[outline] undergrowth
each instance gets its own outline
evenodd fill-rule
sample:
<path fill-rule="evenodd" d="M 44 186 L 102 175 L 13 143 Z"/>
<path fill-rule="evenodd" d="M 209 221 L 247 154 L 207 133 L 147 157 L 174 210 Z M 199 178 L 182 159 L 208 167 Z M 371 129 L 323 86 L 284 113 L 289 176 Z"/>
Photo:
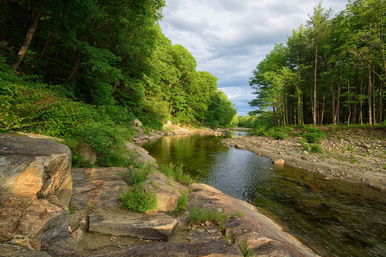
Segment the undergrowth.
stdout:
<path fill-rule="evenodd" d="M 151 191 L 146 191 L 142 183 L 136 185 L 125 193 L 119 196 L 119 199 L 122 203 L 122 207 L 133 211 L 140 212 L 142 213 L 153 209 L 156 208 L 157 204 L 157 199 L 155 193 Z"/>
<path fill-rule="evenodd" d="M 31 76 L 18 77 L 5 63 L 0 57 L 0 131 L 5 132 L 22 132 L 42 134 L 65 139 L 64 143 L 68 145 L 74 153 L 73 166 L 88 166 L 88 164 L 82 162 L 77 151 L 78 144 L 85 143 L 91 146 L 97 155 L 97 165 L 102 166 L 126 166 L 130 164 L 131 160 L 127 158 L 128 152 L 125 146 L 124 142 L 131 139 L 133 133 L 129 125 L 130 121 L 134 119 L 134 115 L 125 108 L 117 106 L 94 106 L 72 100 L 63 96 L 60 89 L 63 86 L 57 85 L 47 85 L 39 82 L 39 78 Z"/>

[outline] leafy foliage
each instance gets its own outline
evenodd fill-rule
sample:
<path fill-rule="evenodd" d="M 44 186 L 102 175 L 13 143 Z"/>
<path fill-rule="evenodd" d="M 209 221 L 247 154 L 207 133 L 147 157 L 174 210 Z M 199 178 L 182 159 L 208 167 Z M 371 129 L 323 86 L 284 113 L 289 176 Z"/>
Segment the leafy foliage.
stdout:
<path fill-rule="evenodd" d="M 128 192 L 121 195 L 120 195 L 119 199 L 122 203 L 122 207 L 131 210 L 142 213 L 153 209 L 157 207 L 157 201 L 156 196 L 154 192 L 146 191 L 144 188 L 143 184 L 139 184 L 134 187 L 128 190 Z"/>
<path fill-rule="evenodd" d="M 305 138 L 308 143 L 319 143 L 324 137 L 325 136 L 321 133 L 315 132 L 307 132 L 301 135 L 303 136 L 301 137 Z"/>

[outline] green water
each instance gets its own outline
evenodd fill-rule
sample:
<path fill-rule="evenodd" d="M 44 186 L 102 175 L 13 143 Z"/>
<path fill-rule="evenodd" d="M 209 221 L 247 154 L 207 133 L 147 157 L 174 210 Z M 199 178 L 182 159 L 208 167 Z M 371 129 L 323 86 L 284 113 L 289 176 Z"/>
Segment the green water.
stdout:
<path fill-rule="evenodd" d="M 332 179 L 328 180 L 318 174 L 287 166 L 280 168 L 273 166 L 270 160 L 256 155 L 248 151 L 225 147 L 219 143 L 223 138 L 197 135 L 193 136 L 165 137 L 144 146 L 156 158 L 159 164 L 178 163 L 182 164 L 186 171 L 198 180 L 211 185 L 234 197 L 245 200 L 261 208 L 268 215 L 284 226 L 291 233 L 322 256 L 356 257 L 381 256 L 386 257 L 386 198 L 385 194 L 365 186 Z"/>

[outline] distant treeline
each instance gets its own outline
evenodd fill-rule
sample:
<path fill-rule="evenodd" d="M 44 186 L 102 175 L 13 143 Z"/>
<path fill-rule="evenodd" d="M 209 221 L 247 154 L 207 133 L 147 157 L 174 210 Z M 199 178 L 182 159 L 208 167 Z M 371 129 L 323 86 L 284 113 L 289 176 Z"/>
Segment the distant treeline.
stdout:
<path fill-rule="evenodd" d="M 217 89 L 217 78 L 205 71 L 197 71 L 195 58 L 182 45 L 173 45 L 162 33 L 158 23 L 162 16 L 161 11 L 165 4 L 163 0 L 145 0 L 111 1 L 89 0 L 0 0 L 0 62 L 8 64 L 20 75 L 33 76 L 35 81 L 43 82 L 47 88 L 59 96 L 97 106 L 116 106 L 125 110 L 122 114 L 132 118 L 138 118 L 148 126 L 158 128 L 167 120 L 185 124 L 208 124 L 212 126 L 228 126 L 236 111 L 225 95 Z M 5 126 L 0 117 L 0 128 L 17 129 L 17 126 Z M 0 95 L 10 90 L 8 85 L 6 90 L 0 83 Z M 7 80 L 5 73 L 1 73 L 3 82 Z"/>
<path fill-rule="evenodd" d="M 314 8 L 314 12 L 305 25 L 293 31 L 285 43 L 277 45 L 254 70 L 250 82 L 255 91 L 256 97 L 250 104 L 257 109 L 253 113 L 271 112 L 276 125 L 330 124 L 373 124 L 385 122 L 385 97 L 384 93 L 386 78 L 385 41 L 386 13 L 386 5 L 384 0 L 353 0 L 337 15 L 331 18 L 331 10 L 324 10 L 320 4 Z"/>

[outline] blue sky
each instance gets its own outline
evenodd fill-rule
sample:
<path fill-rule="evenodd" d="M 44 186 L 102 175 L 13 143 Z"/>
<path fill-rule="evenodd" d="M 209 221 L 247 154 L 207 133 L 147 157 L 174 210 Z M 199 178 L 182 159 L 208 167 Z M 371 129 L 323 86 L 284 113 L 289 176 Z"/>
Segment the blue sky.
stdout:
<path fill-rule="evenodd" d="M 204 70 L 210 72 L 219 79 L 219 88 L 225 92 L 236 107 L 239 115 L 246 115 L 250 109 L 248 102 L 253 99 L 252 89 L 247 84 L 254 68 L 273 47 L 275 43 L 283 43 L 293 30 L 306 22 L 318 0 L 262 0 L 166 0 L 167 6 L 164 10 L 161 26 L 165 34 L 172 40 L 173 44 L 182 44 L 194 55 L 198 63 L 198 70 Z M 344 8 L 348 0 L 326 0 L 321 3 L 326 8 L 331 8 L 335 13 Z"/>

